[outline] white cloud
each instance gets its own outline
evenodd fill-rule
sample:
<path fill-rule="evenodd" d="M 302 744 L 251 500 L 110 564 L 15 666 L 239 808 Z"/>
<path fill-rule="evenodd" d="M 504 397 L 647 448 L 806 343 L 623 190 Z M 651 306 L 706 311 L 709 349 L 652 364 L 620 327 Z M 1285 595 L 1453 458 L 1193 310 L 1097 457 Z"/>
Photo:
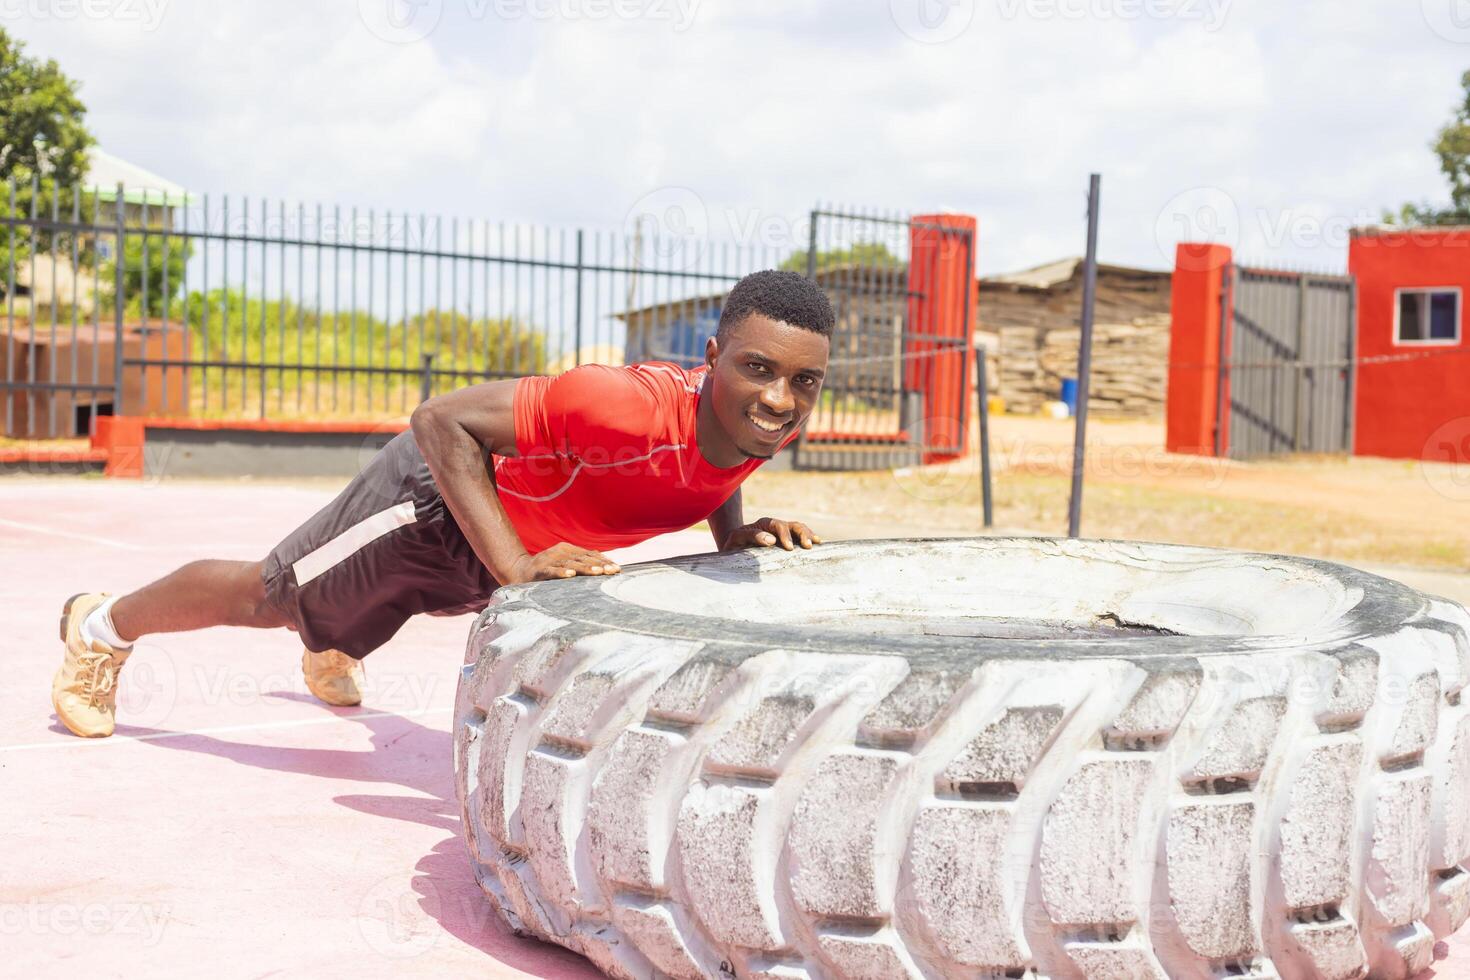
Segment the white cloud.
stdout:
<path fill-rule="evenodd" d="M 1164 266 L 1173 246 L 1156 232 L 1167 203 L 1193 188 L 1215 188 L 1239 209 L 1241 248 L 1321 265 L 1341 265 L 1341 248 L 1301 231 L 1444 193 L 1427 143 L 1451 110 L 1470 47 L 1447 42 L 1428 29 L 1417 3 L 1228 3 L 1217 31 L 1198 20 L 1096 15 L 1131 8 L 1092 4 L 1086 17 L 1063 16 L 1045 2 L 975 0 L 969 26 L 945 44 L 917 43 L 898 29 L 888 0 L 719 3 L 701 0 L 636 0 L 649 15 L 635 20 L 609 13 L 613 0 L 544 0 L 580 17 L 536 16 L 486 0 L 437 0 L 438 25 L 422 43 L 385 43 L 357 17 L 357 4 L 221 3 L 172 0 L 155 31 L 121 18 L 79 21 L 35 16 L 3 25 L 83 82 L 93 128 L 109 150 L 196 189 L 388 209 L 618 228 L 632 204 L 661 186 L 690 187 L 706 202 L 717 228 L 730 213 L 743 228 L 762 215 L 799 216 L 818 199 L 923 211 L 949 206 L 981 218 L 981 266 L 994 271 L 1080 252 L 1086 173 L 1104 172 L 1103 251 L 1108 259 Z"/>

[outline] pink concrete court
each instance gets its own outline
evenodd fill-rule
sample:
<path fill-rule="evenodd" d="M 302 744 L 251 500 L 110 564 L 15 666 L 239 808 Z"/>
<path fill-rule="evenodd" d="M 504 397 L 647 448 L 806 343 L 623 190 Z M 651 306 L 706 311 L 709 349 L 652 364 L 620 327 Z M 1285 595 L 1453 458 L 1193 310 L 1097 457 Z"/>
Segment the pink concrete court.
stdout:
<path fill-rule="evenodd" d="M 482 976 L 599 977 L 585 960 L 555 947 L 515 938 L 499 923 L 475 884 L 461 839 L 453 788 L 450 727 L 455 681 L 470 618 L 418 618 L 368 661 L 368 696 L 362 708 L 331 709 L 307 695 L 299 670 L 299 647 L 289 631 L 209 630 L 141 642 L 123 675 L 117 735 L 107 740 L 78 740 L 58 726 L 49 703 L 49 682 L 58 660 L 57 619 L 64 597 L 81 590 L 126 591 L 197 557 L 255 559 L 331 497 L 331 488 L 229 483 L 141 483 L 15 478 L 0 481 L 0 652 L 9 669 L 0 694 L 0 791 L 4 848 L 0 870 L 0 975 L 18 976 L 264 977 Z M 708 534 L 688 531 L 616 555 L 623 562 L 710 549 Z M 1451 957 L 1421 976 L 1470 980 L 1470 929 L 1442 948 Z"/>

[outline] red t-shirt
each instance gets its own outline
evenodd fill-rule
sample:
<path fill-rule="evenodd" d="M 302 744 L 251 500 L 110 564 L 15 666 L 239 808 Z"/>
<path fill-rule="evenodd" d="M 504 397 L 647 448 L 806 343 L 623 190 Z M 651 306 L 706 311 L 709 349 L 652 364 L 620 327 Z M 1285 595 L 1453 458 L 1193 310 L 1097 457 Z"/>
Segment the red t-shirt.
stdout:
<path fill-rule="evenodd" d="M 502 504 L 528 552 L 535 553 L 563 541 L 598 550 L 628 546 L 665 532 L 683 529 L 703 520 L 724 503 L 761 461 L 752 459 L 730 468 L 719 468 L 704 460 L 696 444 L 697 405 L 706 369 L 686 370 L 668 362 L 647 362 L 626 367 L 584 365 L 556 377 L 524 377 L 516 385 L 513 405 L 518 456 L 494 458 L 495 478 Z"/>

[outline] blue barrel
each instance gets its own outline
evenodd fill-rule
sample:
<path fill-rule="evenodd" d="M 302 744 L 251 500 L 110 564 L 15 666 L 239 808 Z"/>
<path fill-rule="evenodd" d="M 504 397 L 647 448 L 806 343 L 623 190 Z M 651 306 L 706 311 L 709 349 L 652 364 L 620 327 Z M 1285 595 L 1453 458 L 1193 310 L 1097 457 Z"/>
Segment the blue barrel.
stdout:
<path fill-rule="evenodd" d="M 1075 417 L 1077 409 L 1077 398 L 1078 390 L 1076 378 L 1063 378 L 1061 382 L 1061 401 L 1067 405 L 1069 414 Z"/>

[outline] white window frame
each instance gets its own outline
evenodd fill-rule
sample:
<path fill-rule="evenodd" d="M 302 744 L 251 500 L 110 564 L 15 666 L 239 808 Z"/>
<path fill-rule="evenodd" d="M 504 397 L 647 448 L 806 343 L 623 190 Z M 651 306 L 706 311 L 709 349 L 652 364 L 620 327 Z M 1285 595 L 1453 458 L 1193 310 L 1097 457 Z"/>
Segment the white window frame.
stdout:
<path fill-rule="evenodd" d="M 1393 342 L 1395 346 L 1455 346 L 1461 342 L 1463 304 L 1462 289 L 1457 286 L 1425 286 L 1423 287 L 1399 287 L 1395 289 L 1393 301 Z M 1401 298 L 1404 293 L 1452 293 L 1455 297 L 1455 315 L 1454 319 L 1455 333 L 1453 339 L 1439 339 L 1431 338 L 1408 340 L 1402 339 L 1400 327 L 1401 309 Z"/>

